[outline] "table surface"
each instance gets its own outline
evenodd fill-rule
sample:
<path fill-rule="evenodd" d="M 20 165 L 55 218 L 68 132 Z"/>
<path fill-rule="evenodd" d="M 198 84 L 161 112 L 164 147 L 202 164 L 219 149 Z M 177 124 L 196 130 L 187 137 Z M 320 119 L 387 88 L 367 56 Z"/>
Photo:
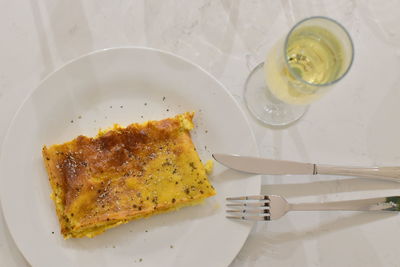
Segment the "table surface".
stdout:
<path fill-rule="evenodd" d="M 320 1 L 290 0 L 220 1 L 200 0 L 196 1 L 174 0 L 157 1 L 153 0 L 121 0 L 115 1 L 97 0 L 79 1 L 57 0 L 31 1 L 4 1 L 0 2 L 0 31 L 3 35 L 0 45 L 0 140 L 2 140 L 13 115 L 22 102 L 44 77 L 72 59 L 95 50 L 119 46 L 144 46 L 157 48 L 175 53 L 200 65 L 223 83 L 243 107 L 242 91 L 244 82 L 251 69 L 264 59 L 266 53 L 277 40 L 284 36 L 295 22 L 305 17 L 316 15 L 329 16 L 339 21 L 349 30 L 355 44 L 355 61 L 349 74 L 319 101 L 313 104 L 305 116 L 297 123 L 286 128 L 273 129 L 261 125 L 248 114 L 257 140 L 261 155 L 272 158 L 347 165 L 400 165 L 400 127 L 396 119 L 400 111 L 400 15 L 400 1 Z M 400 266 L 400 255 L 398 248 L 398 237 L 400 233 L 400 216 L 378 213 L 339 212 L 293 212 L 277 221 L 257 224 L 243 248 L 230 266 Z M 327 201 L 400 194 L 400 183 L 371 180 L 352 177 L 316 177 L 306 176 L 292 177 L 264 176 L 261 191 L 286 196 L 291 202 L 310 201 Z M 0 266 L 29 266 L 16 247 L 5 225 L 4 218 L 0 214 Z"/>

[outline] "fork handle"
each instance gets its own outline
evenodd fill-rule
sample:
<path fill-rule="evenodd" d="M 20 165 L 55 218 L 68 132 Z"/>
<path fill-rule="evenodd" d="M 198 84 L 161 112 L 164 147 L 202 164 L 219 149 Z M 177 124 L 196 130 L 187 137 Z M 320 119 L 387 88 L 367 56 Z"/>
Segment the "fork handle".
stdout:
<path fill-rule="evenodd" d="M 315 165 L 315 174 L 335 175 L 356 176 L 368 178 L 374 178 L 386 180 L 391 180 L 395 181 L 400 182 L 400 167 L 372 167 L 368 168 L 354 167 L 345 167 L 325 165 Z"/>
<path fill-rule="evenodd" d="M 382 197 L 380 198 L 374 198 L 357 200 L 343 201 L 329 202 L 311 203 L 307 203 L 289 204 L 289 210 L 298 211 L 317 211 L 332 210 L 355 211 L 400 211 L 400 197 Z"/>

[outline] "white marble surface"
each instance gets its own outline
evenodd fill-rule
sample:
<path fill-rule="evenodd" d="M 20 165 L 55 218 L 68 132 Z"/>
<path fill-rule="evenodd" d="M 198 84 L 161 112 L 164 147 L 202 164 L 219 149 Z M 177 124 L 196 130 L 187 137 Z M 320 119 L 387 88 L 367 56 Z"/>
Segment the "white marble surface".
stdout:
<path fill-rule="evenodd" d="M 117 46 L 148 46 L 170 51 L 187 58 L 200 65 L 224 83 L 242 105 L 243 82 L 250 70 L 263 59 L 266 52 L 277 39 L 283 36 L 297 20 L 312 15 L 326 15 L 339 20 L 349 31 L 355 42 L 355 62 L 348 76 L 320 101 L 314 104 L 302 120 L 289 128 L 275 129 L 266 128 L 250 117 L 262 156 L 274 158 L 351 165 L 400 165 L 400 127 L 398 121 L 400 110 L 400 1 L 367 1 L 243 0 L 222 1 L 148 0 L 117 0 L 113 1 L 99 0 L 78 1 L 58 0 L 24 0 L 10 1 L 2 0 L 0 4 L 0 31 L 2 35 L 0 45 L 0 140 L 2 140 L 11 118 L 28 93 L 35 88 L 44 77 L 73 58 L 98 49 Z M 257 224 L 242 250 L 233 262 L 233 266 L 400 266 L 398 242 L 400 234 L 400 215 L 347 212 L 294 212 L 277 221 Z M 400 193 L 400 183 L 337 177 L 304 177 L 263 177 L 263 192 L 284 195 L 292 201 L 315 200 L 337 200 Z M 1 215 L 0 224 L 0 266 L 29 266 L 15 246 Z"/>

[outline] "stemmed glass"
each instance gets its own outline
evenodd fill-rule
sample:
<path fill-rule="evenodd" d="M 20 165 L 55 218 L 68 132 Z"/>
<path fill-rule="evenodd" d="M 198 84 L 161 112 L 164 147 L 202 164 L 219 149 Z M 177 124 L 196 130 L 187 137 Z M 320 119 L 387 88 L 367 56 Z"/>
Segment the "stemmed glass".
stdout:
<path fill-rule="evenodd" d="M 244 99 L 249 110 L 257 119 L 268 125 L 277 126 L 287 125 L 301 118 L 308 108 L 309 104 L 315 101 L 327 92 L 330 87 L 342 79 L 347 73 L 352 65 L 354 52 L 352 40 L 345 28 L 333 19 L 318 16 L 307 18 L 297 23 L 289 32 L 285 38 L 277 42 L 267 55 L 266 60 L 253 69 L 247 79 L 245 84 Z"/>

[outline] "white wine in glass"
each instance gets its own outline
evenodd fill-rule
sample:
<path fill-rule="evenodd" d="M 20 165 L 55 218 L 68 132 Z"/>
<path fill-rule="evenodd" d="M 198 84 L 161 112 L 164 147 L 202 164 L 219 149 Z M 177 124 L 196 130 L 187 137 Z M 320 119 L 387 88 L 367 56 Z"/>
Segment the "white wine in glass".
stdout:
<path fill-rule="evenodd" d="M 309 104 L 321 97 L 329 87 L 344 77 L 350 68 L 353 60 L 353 46 L 351 38 L 343 26 L 331 19 L 323 17 L 311 17 L 301 21 L 294 26 L 284 40 L 279 41 L 268 53 L 266 61 L 257 66 L 248 77 L 245 87 L 245 98 L 247 106 L 254 116 L 266 124 L 280 126 L 289 124 L 297 120 L 305 113 Z"/>

